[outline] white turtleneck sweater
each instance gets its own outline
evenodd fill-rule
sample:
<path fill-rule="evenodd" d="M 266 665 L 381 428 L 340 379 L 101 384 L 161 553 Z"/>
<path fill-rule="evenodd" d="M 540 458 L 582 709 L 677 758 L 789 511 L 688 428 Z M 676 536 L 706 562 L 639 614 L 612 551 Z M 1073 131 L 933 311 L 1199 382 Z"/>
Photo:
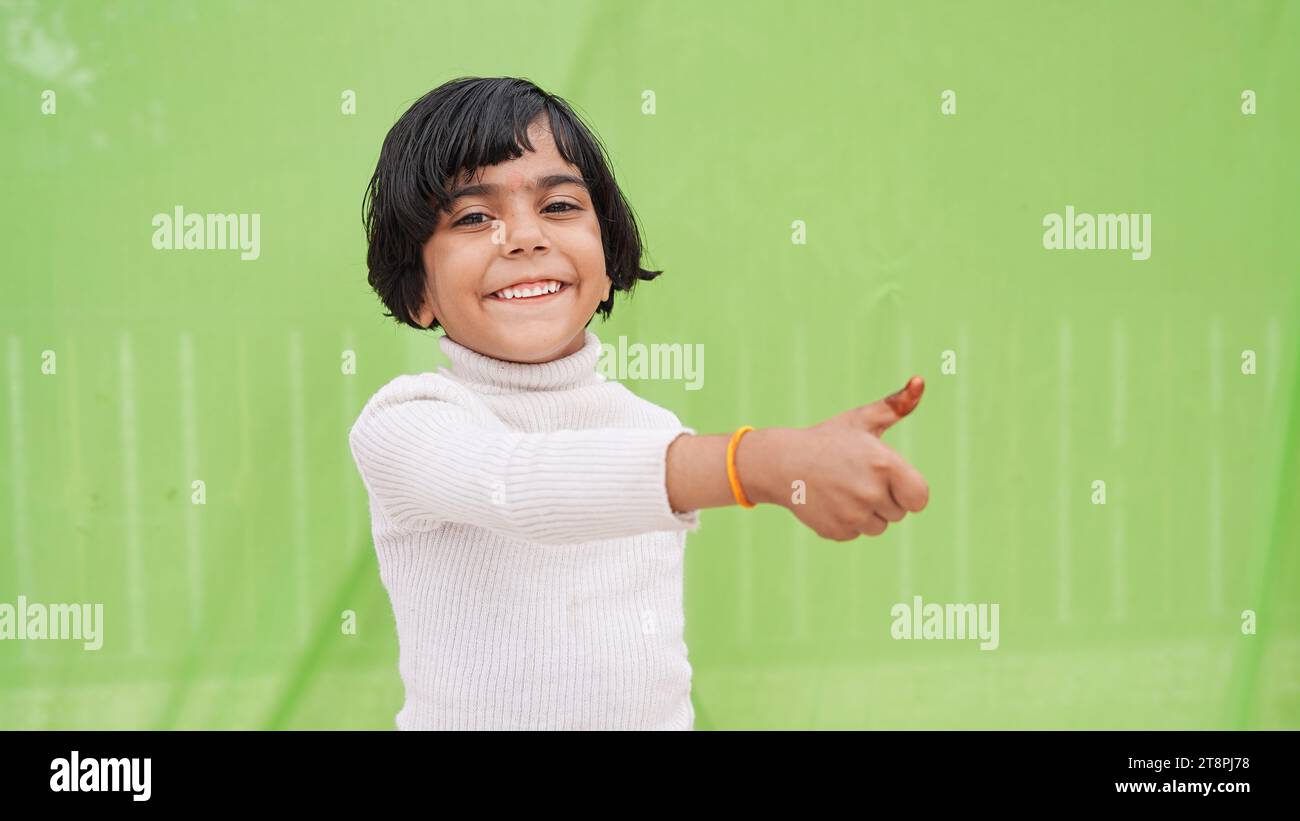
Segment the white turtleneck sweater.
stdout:
<path fill-rule="evenodd" d="M 381 575 L 395 614 L 405 704 L 395 718 L 398 729 L 692 729 L 691 668 L 683 635 L 683 557 L 686 533 L 699 528 L 699 511 L 678 514 L 670 509 L 666 486 L 666 450 L 687 429 L 675 415 L 595 372 L 602 343 L 588 328 L 582 350 L 549 363 L 519 364 L 488 357 L 443 336 L 438 340 L 452 367 L 393 379 L 369 400 L 349 433 L 351 451 L 369 494 L 373 536 Z"/>

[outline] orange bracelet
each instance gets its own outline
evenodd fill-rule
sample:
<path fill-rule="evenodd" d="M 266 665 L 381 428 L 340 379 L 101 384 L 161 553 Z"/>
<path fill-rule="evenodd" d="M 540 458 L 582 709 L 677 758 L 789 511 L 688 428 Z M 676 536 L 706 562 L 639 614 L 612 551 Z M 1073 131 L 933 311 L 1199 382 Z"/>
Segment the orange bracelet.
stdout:
<path fill-rule="evenodd" d="M 727 474 L 735 498 L 739 505 L 745 508 L 752 508 L 757 506 L 748 500 L 739 481 L 735 464 L 735 454 L 740 440 L 746 432 L 754 430 L 753 426 L 742 426 L 734 432 L 729 442 L 727 452 Z"/>

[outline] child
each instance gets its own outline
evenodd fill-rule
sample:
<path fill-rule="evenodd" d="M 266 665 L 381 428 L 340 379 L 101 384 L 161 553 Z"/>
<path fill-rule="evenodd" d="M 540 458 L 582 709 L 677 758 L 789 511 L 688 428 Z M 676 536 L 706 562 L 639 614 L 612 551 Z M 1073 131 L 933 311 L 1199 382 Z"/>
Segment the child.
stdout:
<path fill-rule="evenodd" d="M 918 377 L 891 399 L 859 408 L 805 430 L 740 428 L 734 435 L 698 436 L 673 414 L 595 372 L 601 342 L 588 326 L 596 313 L 609 317 L 616 294 L 662 272 L 642 269 L 640 233 L 597 141 L 564 101 L 519 78 L 460 78 L 418 99 L 388 133 L 365 199 L 369 281 L 395 320 L 424 330 L 441 326 L 449 370 L 396 377 L 370 398 L 350 432 L 350 449 L 367 489 L 380 573 L 395 612 L 405 703 L 395 719 L 399 729 L 692 729 L 691 667 L 683 638 L 682 569 L 686 533 L 697 529 L 703 507 L 765 502 L 785 505 L 821 535 L 839 540 L 883 532 L 886 523 L 924 506 L 928 491 L 921 476 L 878 439 L 880 432 L 914 408 L 923 387 Z M 787 502 L 793 480 L 805 479 L 809 504 Z"/>

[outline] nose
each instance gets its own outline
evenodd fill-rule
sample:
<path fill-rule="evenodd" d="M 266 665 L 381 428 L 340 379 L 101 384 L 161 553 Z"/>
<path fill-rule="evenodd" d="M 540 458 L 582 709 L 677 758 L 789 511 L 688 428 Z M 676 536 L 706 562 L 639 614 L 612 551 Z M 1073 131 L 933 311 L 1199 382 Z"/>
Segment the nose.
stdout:
<path fill-rule="evenodd" d="M 550 245 L 544 221 L 540 216 L 516 212 L 503 221 L 501 248 L 503 256 L 512 257 L 524 257 L 549 250 Z"/>

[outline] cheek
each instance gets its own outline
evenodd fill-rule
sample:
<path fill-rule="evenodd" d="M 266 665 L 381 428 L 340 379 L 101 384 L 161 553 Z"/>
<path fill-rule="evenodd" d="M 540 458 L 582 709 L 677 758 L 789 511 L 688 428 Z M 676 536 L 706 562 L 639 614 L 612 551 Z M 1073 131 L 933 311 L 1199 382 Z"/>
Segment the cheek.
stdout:
<path fill-rule="evenodd" d="M 482 264 L 473 248 L 462 243 L 444 242 L 430 244 L 426 249 L 423 256 L 429 289 L 442 300 L 446 300 L 448 296 L 473 287 L 474 274 Z"/>
<path fill-rule="evenodd" d="M 583 273 L 594 276 L 599 276 L 605 273 L 604 262 L 604 251 L 599 226 L 593 221 L 589 224 L 584 226 L 579 236 L 575 237 L 572 253 L 580 262 L 584 269 Z"/>

